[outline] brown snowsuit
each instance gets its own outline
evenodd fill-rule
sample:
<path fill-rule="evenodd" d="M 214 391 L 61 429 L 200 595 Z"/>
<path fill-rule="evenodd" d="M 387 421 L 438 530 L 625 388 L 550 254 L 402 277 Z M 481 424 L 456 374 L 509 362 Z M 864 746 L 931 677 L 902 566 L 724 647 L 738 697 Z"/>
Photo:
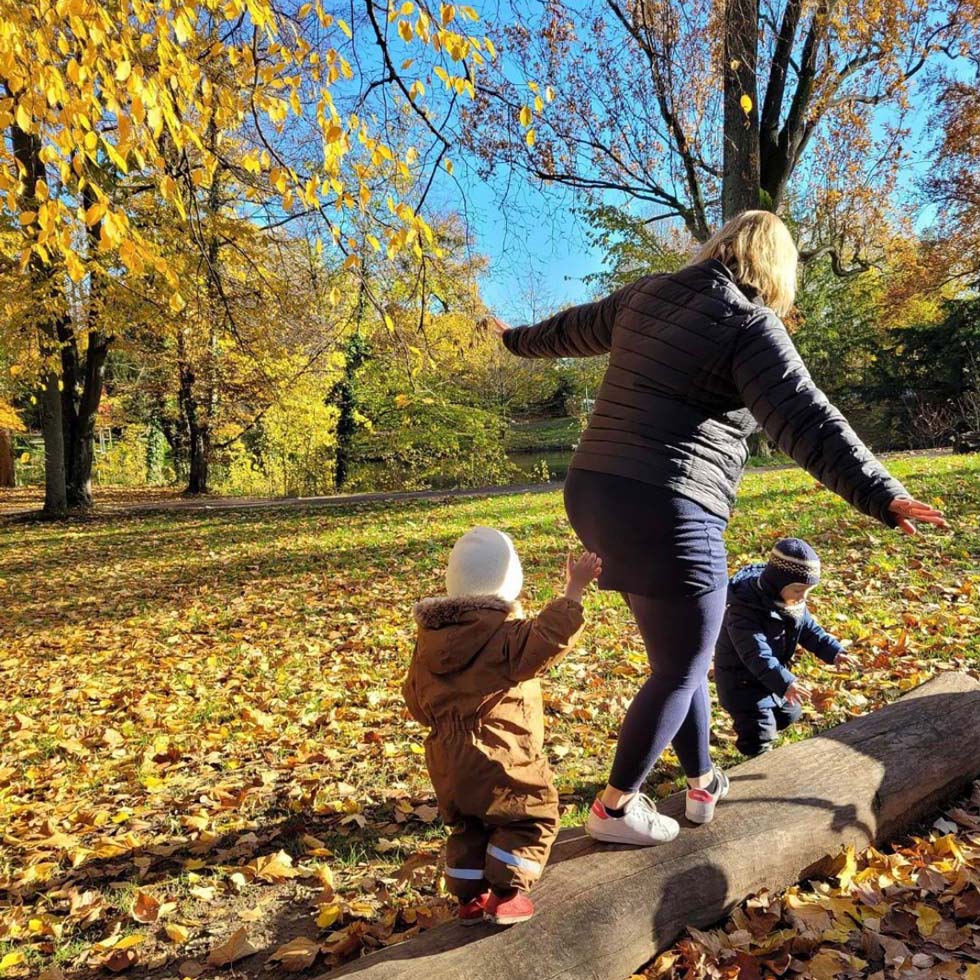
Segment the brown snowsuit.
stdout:
<path fill-rule="evenodd" d="M 489 887 L 528 889 L 542 871 L 558 828 L 558 797 L 543 750 L 544 712 L 538 676 L 571 650 L 583 627 L 582 606 L 564 597 L 551 601 L 536 619 L 520 619 L 520 606 L 494 596 L 432 598 L 419 602 L 414 610 L 419 636 L 403 692 L 412 717 L 431 728 L 425 744 L 425 757 L 444 821 L 453 828 L 445 851 L 448 890 L 465 902 Z"/>

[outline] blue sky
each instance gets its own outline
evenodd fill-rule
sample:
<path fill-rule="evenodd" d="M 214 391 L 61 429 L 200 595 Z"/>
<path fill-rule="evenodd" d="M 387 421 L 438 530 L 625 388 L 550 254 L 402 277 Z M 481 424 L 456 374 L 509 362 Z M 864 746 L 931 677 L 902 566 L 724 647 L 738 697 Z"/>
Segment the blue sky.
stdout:
<path fill-rule="evenodd" d="M 439 190 L 440 206 L 461 212 L 472 235 L 475 249 L 490 260 L 489 270 L 483 284 L 484 298 L 493 311 L 515 325 L 567 305 L 590 300 L 594 294 L 582 277 L 602 269 L 602 255 L 589 241 L 585 224 L 575 213 L 576 196 L 566 188 L 533 184 L 521 175 L 498 175 L 492 185 L 481 180 L 467 160 L 454 156 L 455 178 L 441 177 Z M 935 207 L 924 206 L 916 187 L 932 162 L 935 133 L 930 131 L 933 113 L 931 94 L 921 91 L 921 77 L 913 84 L 912 109 L 904 122 L 913 130 L 906 149 L 909 155 L 895 204 L 913 210 L 917 230 L 923 230 L 937 216 Z M 497 0 L 497 19 L 508 11 L 514 0 Z M 876 131 L 887 120 L 880 117 Z"/>
<path fill-rule="evenodd" d="M 556 188 L 550 191 L 525 184 L 515 191 L 513 184 L 509 189 L 505 206 L 500 205 L 501 190 L 476 179 L 468 188 L 464 214 L 472 231 L 476 248 L 491 260 L 483 286 L 484 298 L 494 313 L 516 325 L 545 312 L 592 298 L 583 277 L 600 269 L 603 255 L 588 242 L 585 223 L 574 212 L 574 196 L 566 190 Z"/>

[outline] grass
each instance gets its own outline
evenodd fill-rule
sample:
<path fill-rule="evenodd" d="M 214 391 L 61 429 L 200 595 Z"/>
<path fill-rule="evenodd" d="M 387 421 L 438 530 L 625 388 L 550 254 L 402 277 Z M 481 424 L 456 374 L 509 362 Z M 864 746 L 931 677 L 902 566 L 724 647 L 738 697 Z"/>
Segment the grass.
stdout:
<path fill-rule="evenodd" d="M 0 683 L 7 708 L 0 716 L 0 830 L 5 843 L 0 873 L 0 942 L 29 948 L 32 963 L 56 961 L 75 976 L 100 962 L 91 945 L 119 926 L 142 928 L 156 957 L 185 958 L 186 952 L 153 939 L 154 927 L 135 926 L 126 910 L 139 889 L 178 897 L 178 910 L 219 931 L 249 894 L 271 887 L 293 889 L 313 920 L 317 912 L 306 877 L 266 883 L 251 877 L 241 895 L 229 880 L 257 858 L 285 850 L 298 866 L 328 865 L 343 912 L 329 934 L 362 921 L 395 932 L 408 927 L 416 908 L 439 908 L 435 863 L 400 880 L 406 857 L 437 854 L 442 835 L 419 748 L 425 733 L 404 713 L 399 687 L 412 647 L 411 605 L 418 597 L 439 593 L 447 552 L 460 533 L 480 522 L 511 532 L 525 565 L 525 606 L 532 612 L 561 589 L 561 560 L 573 540 L 558 493 L 313 510 L 168 513 L 0 529 Z M 824 711 L 809 710 L 790 737 L 799 738 L 891 699 L 941 669 L 980 667 L 976 597 L 980 551 L 980 456 L 894 459 L 888 465 L 921 500 L 942 502 L 952 529 L 906 539 L 856 514 L 798 470 L 749 472 L 727 537 L 731 568 L 760 559 L 779 535 L 806 536 L 822 555 L 826 571 L 812 608 L 825 627 L 852 642 L 863 669 L 842 679 L 803 658 L 800 671 L 823 696 Z M 617 594 L 593 593 L 587 599 L 587 631 L 581 644 L 546 680 L 547 746 L 562 797 L 564 825 L 579 823 L 596 787 L 605 781 L 622 712 L 648 671 L 640 640 Z M 70 894 L 88 889 L 105 894 L 106 911 L 86 926 L 71 914 Z M 648 792 L 662 796 L 673 789 L 680 772 L 669 752 L 652 776 Z M 727 719 L 715 713 L 715 753 L 722 766 L 737 760 Z M 209 905 L 189 897 L 190 873 L 218 884 Z M 37 935 L 29 921 L 42 913 L 57 924 L 57 935 Z M 367 895 L 374 904 L 368 920 L 355 903 Z M 268 950 L 275 949 L 279 926 L 269 924 Z"/>
<path fill-rule="evenodd" d="M 578 441 L 582 428 L 581 421 L 573 416 L 563 418 L 549 418 L 515 423 L 508 431 L 505 438 L 507 452 L 526 452 L 571 449 Z"/>

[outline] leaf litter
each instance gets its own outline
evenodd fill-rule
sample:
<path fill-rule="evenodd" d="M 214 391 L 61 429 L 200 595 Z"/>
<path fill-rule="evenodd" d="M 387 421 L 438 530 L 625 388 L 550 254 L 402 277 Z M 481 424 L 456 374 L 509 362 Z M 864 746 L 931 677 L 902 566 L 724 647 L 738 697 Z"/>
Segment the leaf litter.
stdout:
<path fill-rule="evenodd" d="M 558 493 L 325 510 L 160 514 L 0 529 L 0 683 L 9 707 L 0 719 L 0 976 L 86 977 L 112 973 L 210 976 L 229 969 L 207 961 L 224 948 L 258 950 L 230 961 L 236 971 L 270 976 L 329 967 L 371 949 L 401 941 L 452 917 L 439 872 L 441 828 L 421 754 L 424 733 L 405 713 L 398 689 L 412 645 L 411 604 L 441 590 L 442 565 L 453 540 L 475 523 L 494 523 L 513 534 L 525 567 L 527 606 L 533 610 L 559 590 L 562 556 L 573 541 Z M 804 474 L 787 471 L 748 474 L 728 538 L 731 569 L 762 558 L 776 538 L 789 532 L 809 538 L 823 557 L 826 573 L 813 605 L 824 626 L 848 640 L 861 665 L 855 672 L 831 673 L 803 657 L 798 670 L 818 696 L 790 737 L 800 737 L 873 709 L 944 669 L 977 669 L 980 463 L 974 456 L 898 461 L 893 468 L 923 500 L 943 500 L 956 530 L 905 540 L 852 515 Z M 568 823 L 577 823 L 606 774 L 618 722 L 647 669 L 642 645 L 617 595 L 592 594 L 583 642 L 546 683 L 547 741 Z M 651 778 L 650 792 L 662 797 L 676 789 L 681 772 L 669 752 Z M 737 762 L 731 727 L 716 711 L 713 735 L 720 764 Z M 787 929 L 782 905 L 752 912 L 755 929 L 773 916 Z M 883 915 L 882 946 L 909 941 Z M 797 919 L 833 913 L 800 897 Z M 952 911 L 975 909 L 972 890 L 954 893 Z M 838 968 L 845 942 L 818 962 L 818 969 Z M 735 962 L 755 954 L 751 945 L 734 949 Z M 774 976 L 789 967 L 773 952 Z M 949 903 L 923 902 L 948 917 Z M 929 912 L 909 913 L 929 929 Z"/>

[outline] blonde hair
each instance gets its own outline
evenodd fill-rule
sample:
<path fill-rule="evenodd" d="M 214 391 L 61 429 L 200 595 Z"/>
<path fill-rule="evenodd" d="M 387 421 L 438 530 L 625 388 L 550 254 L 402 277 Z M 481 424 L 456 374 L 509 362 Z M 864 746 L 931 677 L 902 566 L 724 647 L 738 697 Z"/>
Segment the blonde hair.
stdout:
<path fill-rule="evenodd" d="M 730 271 L 738 283 L 751 287 L 758 291 L 762 302 L 781 316 L 785 316 L 791 309 L 795 300 L 798 254 L 796 246 L 788 229 L 781 219 L 771 212 L 762 210 L 749 210 L 730 220 L 705 243 L 694 261 L 699 262 L 715 259 L 722 262 Z"/>

